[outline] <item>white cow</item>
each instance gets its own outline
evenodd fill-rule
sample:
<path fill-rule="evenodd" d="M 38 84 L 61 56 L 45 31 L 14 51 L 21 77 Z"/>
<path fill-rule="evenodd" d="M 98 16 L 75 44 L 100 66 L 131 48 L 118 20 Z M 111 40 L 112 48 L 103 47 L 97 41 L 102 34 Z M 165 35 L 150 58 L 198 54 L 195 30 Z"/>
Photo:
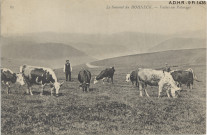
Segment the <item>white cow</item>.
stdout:
<path fill-rule="evenodd" d="M 175 92 L 182 89 L 178 88 L 170 73 L 160 70 L 147 69 L 143 69 L 139 68 L 138 71 L 137 76 L 138 74 L 138 80 L 140 92 L 140 96 L 142 96 L 142 91 L 143 89 L 148 97 L 149 97 L 149 95 L 146 90 L 147 85 L 154 86 L 158 86 L 159 88 L 158 97 L 160 97 L 160 95 L 163 89 L 165 88 L 167 93 L 168 97 L 170 97 L 170 93 L 169 93 L 171 90 L 171 94 L 174 99 L 176 96 Z"/>

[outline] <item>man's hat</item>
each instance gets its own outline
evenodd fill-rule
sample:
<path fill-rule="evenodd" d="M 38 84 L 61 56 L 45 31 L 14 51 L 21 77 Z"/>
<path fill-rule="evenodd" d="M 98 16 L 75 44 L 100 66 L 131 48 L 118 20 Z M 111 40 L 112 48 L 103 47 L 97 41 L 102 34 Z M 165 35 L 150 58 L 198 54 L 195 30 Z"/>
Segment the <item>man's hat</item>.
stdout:
<path fill-rule="evenodd" d="M 67 63 L 69 60 L 66 60 Z"/>

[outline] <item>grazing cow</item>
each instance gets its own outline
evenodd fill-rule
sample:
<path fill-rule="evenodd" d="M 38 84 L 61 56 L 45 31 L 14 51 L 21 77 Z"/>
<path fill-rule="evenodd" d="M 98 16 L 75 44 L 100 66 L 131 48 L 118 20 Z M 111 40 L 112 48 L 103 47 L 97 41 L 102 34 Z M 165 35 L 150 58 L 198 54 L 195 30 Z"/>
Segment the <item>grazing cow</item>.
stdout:
<path fill-rule="evenodd" d="M 109 83 L 109 79 L 110 77 L 113 84 L 113 76 L 115 71 L 114 67 L 110 67 L 112 68 L 106 68 L 105 70 L 101 71 L 101 73 L 97 76 L 96 76 L 94 80 L 94 84 L 95 84 L 100 80 L 102 79 L 104 85 L 104 81 L 107 77 L 107 79 Z"/>
<path fill-rule="evenodd" d="M 142 91 L 143 89 L 148 97 L 149 97 L 149 95 L 146 90 L 147 85 L 154 86 L 159 86 L 159 90 L 158 97 L 160 97 L 162 91 L 165 87 L 167 94 L 167 96 L 170 97 L 170 95 L 169 91 L 171 91 L 171 94 L 174 99 L 176 97 L 175 92 L 181 89 L 177 87 L 176 84 L 171 75 L 169 72 L 163 72 L 162 70 L 144 69 L 139 68 L 138 71 L 137 76 L 138 74 L 138 80 L 140 92 L 140 96 L 142 96 Z"/>
<path fill-rule="evenodd" d="M 137 71 L 132 71 L 131 74 L 127 74 L 126 77 L 126 82 L 132 81 L 130 82 L 132 82 L 132 86 L 133 84 L 134 86 L 136 81 L 136 86 L 138 86 L 137 73 Z"/>
<path fill-rule="evenodd" d="M 172 71 L 170 72 L 174 80 L 174 81 L 178 82 L 180 88 L 182 85 L 183 84 L 187 85 L 187 88 L 191 89 L 189 88 L 193 89 L 193 82 L 194 80 L 198 81 L 196 76 L 194 74 L 192 69 L 191 68 L 187 70 L 182 70 Z"/>
<path fill-rule="evenodd" d="M 87 87 L 89 90 L 90 85 L 91 75 L 90 71 L 86 70 L 87 69 L 83 69 L 79 72 L 78 77 L 78 79 L 80 83 L 81 83 L 79 87 L 82 87 L 83 91 L 84 93 L 84 91 L 87 92 Z"/>
<path fill-rule="evenodd" d="M 17 74 L 12 72 L 10 69 L 2 68 L 1 69 L 1 79 L 2 83 L 6 85 L 7 89 L 7 94 L 11 93 L 10 92 L 10 87 L 11 83 L 16 83 L 16 82 L 20 84 L 20 85 L 24 85 L 25 84 L 23 78 L 22 74 L 17 73 Z"/>
<path fill-rule="evenodd" d="M 53 70 L 49 68 L 39 67 L 24 65 L 20 67 L 20 71 L 22 74 L 27 85 L 28 89 L 27 88 L 27 93 L 30 93 L 30 95 L 34 95 L 33 94 L 31 90 L 32 85 L 36 84 L 41 86 L 42 87 L 40 95 L 42 95 L 44 90 L 44 88 L 46 85 L 50 85 L 51 87 L 51 97 L 54 89 L 55 89 L 56 96 L 58 95 L 60 87 L 62 86 L 63 82 L 61 83 L 60 84 L 57 80 L 57 78 Z"/>

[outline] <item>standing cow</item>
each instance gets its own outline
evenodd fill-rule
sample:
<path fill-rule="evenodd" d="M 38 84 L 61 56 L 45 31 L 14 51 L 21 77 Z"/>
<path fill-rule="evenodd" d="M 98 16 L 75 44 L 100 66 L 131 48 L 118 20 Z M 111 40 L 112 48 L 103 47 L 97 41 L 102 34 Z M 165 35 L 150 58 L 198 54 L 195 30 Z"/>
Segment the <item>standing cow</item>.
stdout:
<path fill-rule="evenodd" d="M 53 70 L 49 68 L 39 67 L 25 65 L 20 67 L 20 72 L 21 72 L 28 87 L 27 92 L 28 93 L 30 93 L 30 95 L 34 95 L 33 94 L 31 90 L 32 85 L 36 84 L 41 86 L 42 87 L 40 95 L 42 95 L 44 90 L 44 88 L 46 85 L 50 85 L 51 87 L 51 97 L 54 89 L 55 89 L 56 97 L 59 93 L 59 90 L 63 83 L 64 82 L 60 83 L 57 80 L 57 78 Z"/>
<path fill-rule="evenodd" d="M 189 88 L 193 89 L 193 82 L 194 80 L 198 81 L 196 76 L 194 74 L 192 69 L 190 68 L 187 70 L 178 70 L 172 71 L 170 72 L 174 80 L 174 81 L 178 82 L 180 88 L 182 85 L 182 84 L 186 84 L 187 86 L 187 88 L 191 89 Z"/>
<path fill-rule="evenodd" d="M 133 84 L 134 86 L 136 81 L 136 86 L 138 86 L 137 73 L 137 71 L 132 71 L 131 74 L 127 74 L 126 77 L 126 82 L 132 81 L 130 82 L 132 82 L 132 86 Z"/>
<path fill-rule="evenodd" d="M 81 84 L 80 83 L 80 88 L 81 86 L 84 93 L 84 91 L 87 92 L 87 87 L 89 90 L 90 85 L 91 75 L 90 71 L 86 70 L 87 69 L 83 69 L 79 72 L 78 77 L 78 79 Z"/>
<path fill-rule="evenodd" d="M 100 80 L 102 80 L 104 85 L 104 80 L 107 79 L 109 82 L 109 79 L 110 77 L 113 85 L 113 78 L 115 70 L 114 67 L 110 67 L 112 68 L 106 68 L 105 70 L 101 71 L 101 73 L 97 76 L 94 78 L 94 84 L 95 84 Z"/>
<path fill-rule="evenodd" d="M 14 73 L 9 69 L 5 68 L 1 68 L 1 79 L 2 83 L 6 85 L 7 89 L 7 94 L 11 93 L 10 92 L 11 83 L 16 83 L 16 82 L 20 84 L 20 85 L 24 85 L 25 84 L 23 78 L 22 74 L 18 74 Z"/>
<path fill-rule="evenodd" d="M 173 97 L 174 98 L 176 97 L 175 92 L 181 89 L 177 87 L 176 84 L 171 75 L 169 72 L 164 72 L 161 70 L 145 69 L 141 69 L 141 67 L 138 71 L 137 76 L 138 74 L 138 80 L 140 92 L 140 96 L 142 96 L 142 91 L 143 89 L 148 97 L 149 97 L 149 95 L 146 90 L 147 85 L 154 86 L 159 86 L 158 98 L 159 97 L 160 97 L 162 91 L 165 87 L 167 94 L 167 96 L 170 97 L 170 93 L 169 93 L 171 90 L 171 94 Z"/>

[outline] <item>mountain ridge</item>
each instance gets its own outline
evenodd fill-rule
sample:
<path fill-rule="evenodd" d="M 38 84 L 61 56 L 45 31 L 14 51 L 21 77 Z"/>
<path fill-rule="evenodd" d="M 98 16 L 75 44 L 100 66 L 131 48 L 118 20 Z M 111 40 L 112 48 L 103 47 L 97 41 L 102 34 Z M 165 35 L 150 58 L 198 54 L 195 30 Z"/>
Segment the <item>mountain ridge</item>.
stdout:
<path fill-rule="evenodd" d="M 70 33 L 53 33 L 49 32 L 39 33 L 32 33 L 25 35 L 6 37 L 3 38 L 6 40 L 13 41 L 15 42 L 28 41 L 40 43 L 45 43 L 49 42 L 56 43 L 61 43 L 72 46 L 72 47 L 84 52 L 88 55 L 97 59 L 102 59 L 119 56 L 127 55 L 131 54 L 144 53 L 148 52 L 150 48 L 152 48 L 157 45 L 163 42 L 167 41 L 176 37 L 185 38 L 205 38 L 206 33 L 205 32 L 200 30 L 201 31 L 192 31 L 182 32 L 174 34 L 170 34 L 166 35 L 162 34 L 147 33 L 135 32 L 124 32 L 109 34 L 92 34 Z"/>

